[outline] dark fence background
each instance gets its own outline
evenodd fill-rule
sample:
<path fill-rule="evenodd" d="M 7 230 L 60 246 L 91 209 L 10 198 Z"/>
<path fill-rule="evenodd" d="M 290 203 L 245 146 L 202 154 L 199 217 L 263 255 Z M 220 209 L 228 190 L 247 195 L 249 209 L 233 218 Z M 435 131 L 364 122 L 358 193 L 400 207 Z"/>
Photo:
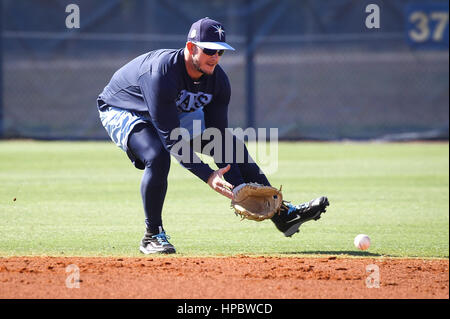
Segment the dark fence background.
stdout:
<path fill-rule="evenodd" d="M 96 98 L 117 68 L 140 54 L 157 48 L 182 48 L 191 23 L 205 16 L 221 21 L 227 30 L 228 42 L 238 50 L 222 57 L 222 65 L 231 79 L 230 127 L 278 127 L 280 138 L 293 139 L 449 139 L 449 102 L 448 1 L 364 0 L 303 1 L 289 0 L 204 0 L 1 0 L 0 110 L 0 138 L 101 139 L 108 137 L 99 121 L 95 104 Z M 80 29 L 66 28 L 66 6 L 73 3 L 80 7 Z M 380 28 L 366 28 L 366 6 L 375 3 L 380 7 Z"/>

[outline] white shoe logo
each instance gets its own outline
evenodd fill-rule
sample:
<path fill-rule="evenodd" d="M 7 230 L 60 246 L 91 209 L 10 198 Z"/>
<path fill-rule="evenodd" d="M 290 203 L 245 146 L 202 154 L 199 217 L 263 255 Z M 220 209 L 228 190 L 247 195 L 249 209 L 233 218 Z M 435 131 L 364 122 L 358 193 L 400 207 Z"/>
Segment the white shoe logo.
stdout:
<path fill-rule="evenodd" d="M 287 222 L 288 223 L 294 222 L 295 221 L 301 218 L 300 217 L 298 214 L 296 217 Z"/>

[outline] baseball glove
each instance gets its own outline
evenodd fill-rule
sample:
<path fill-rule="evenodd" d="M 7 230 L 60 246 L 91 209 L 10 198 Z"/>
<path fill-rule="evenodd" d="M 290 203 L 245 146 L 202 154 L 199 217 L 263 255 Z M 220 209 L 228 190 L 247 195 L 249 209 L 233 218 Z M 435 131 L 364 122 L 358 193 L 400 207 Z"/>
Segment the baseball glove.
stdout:
<path fill-rule="evenodd" d="M 266 186 L 256 183 L 245 183 L 238 186 L 233 189 L 233 199 L 231 202 L 231 206 L 237 215 L 241 215 L 242 219 L 248 219 L 256 221 L 260 221 L 271 218 L 276 213 L 278 213 L 283 202 L 281 188 L 279 190 L 270 186 Z"/>

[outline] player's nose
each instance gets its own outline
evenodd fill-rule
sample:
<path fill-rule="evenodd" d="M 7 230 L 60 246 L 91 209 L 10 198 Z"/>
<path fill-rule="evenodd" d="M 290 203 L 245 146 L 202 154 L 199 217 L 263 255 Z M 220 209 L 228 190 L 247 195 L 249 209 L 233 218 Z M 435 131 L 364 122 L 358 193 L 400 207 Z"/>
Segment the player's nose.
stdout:
<path fill-rule="evenodd" d="M 211 62 L 215 64 L 216 64 L 218 63 L 220 58 L 218 54 L 217 53 L 213 55 L 210 61 Z"/>

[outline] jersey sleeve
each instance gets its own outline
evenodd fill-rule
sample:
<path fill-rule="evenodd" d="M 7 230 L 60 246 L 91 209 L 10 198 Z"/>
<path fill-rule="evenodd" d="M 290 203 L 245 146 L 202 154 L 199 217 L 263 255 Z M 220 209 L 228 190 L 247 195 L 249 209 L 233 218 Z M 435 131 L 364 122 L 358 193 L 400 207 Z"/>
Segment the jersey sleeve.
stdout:
<path fill-rule="evenodd" d="M 223 175 L 225 179 L 234 186 L 237 186 L 245 182 L 244 181 L 239 169 L 236 158 L 236 149 L 237 141 L 235 135 L 234 137 L 229 129 L 228 131 L 228 110 L 231 94 L 231 87 L 228 78 L 222 70 L 221 75 L 216 85 L 220 88 L 211 103 L 204 107 L 205 128 L 217 128 L 220 132 L 221 144 L 221 151 L 220 156 L 214 156 L 215 163 L 220 168 L 226 167 L 230 163 L 230 170 Z M 232 145 L 228 145 L 231 144 L 229 140 L 233 141 Z M 233 156 L 227 156 L 227 154 Z"/>
<path fill-rule="evenodd" d="M 180 164 L 201 179 L 206 182 L 213 171 L 209 166 L 201 161 L 189 145 L 189 141 L 186 141 L 180 133 L 180 123 L 175 102 L 178 93 L 176 81 L 168 75 L 157 72 L 148 72 L 139 77 L 139 82 L 144 99 L 147 105 L 150 116 L 164 147 L 177 159 Z"/>

